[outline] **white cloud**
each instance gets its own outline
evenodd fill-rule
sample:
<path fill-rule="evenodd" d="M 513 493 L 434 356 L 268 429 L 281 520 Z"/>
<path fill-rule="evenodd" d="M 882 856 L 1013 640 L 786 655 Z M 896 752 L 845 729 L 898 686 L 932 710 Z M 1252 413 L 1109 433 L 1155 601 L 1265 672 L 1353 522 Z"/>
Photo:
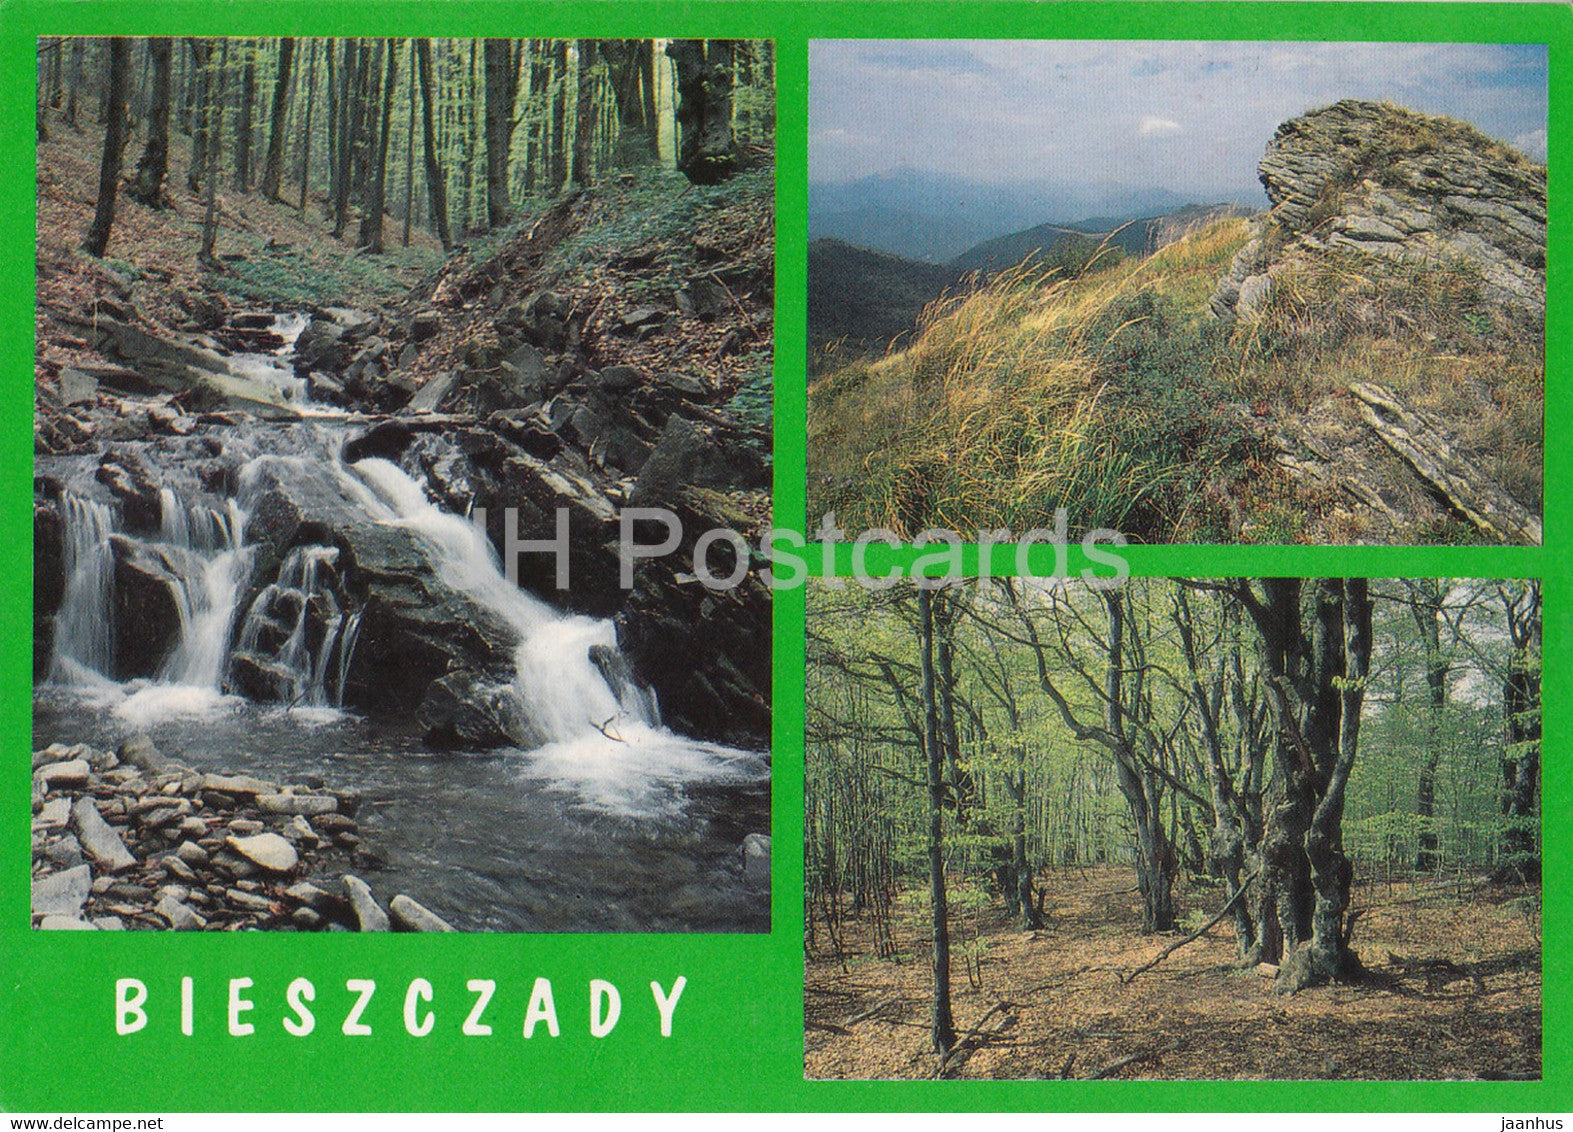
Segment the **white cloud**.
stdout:
<path fill-rule="evenodd" d="M 1142 136 L 1180 132 L 1181 128 L 1180 124 L 1170 119 L 1150 115 L 1142 118 L 1137 132 Z"/>
<path fill-rule="evenodd" d="M 1530 157 L 1543 162 L 1547 159 L 1548 139 L 1547 130 L 1543 128 L 1518 135 L 1513 138 L 1511 143 L 1513 147 Z"/>

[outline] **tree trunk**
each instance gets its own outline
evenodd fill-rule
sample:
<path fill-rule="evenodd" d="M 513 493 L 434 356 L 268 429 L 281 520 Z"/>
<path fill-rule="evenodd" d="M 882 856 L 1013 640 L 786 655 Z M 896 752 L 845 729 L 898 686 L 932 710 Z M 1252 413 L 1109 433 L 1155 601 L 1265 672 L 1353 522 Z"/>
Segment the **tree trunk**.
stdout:
<path fill-rule="evenodd" d="M 418 39 L 416 44 L 422 99 L 422 125 L 424 160 L 432 222 L 445 252 L 452 249 L 452 240 L 449 224 L 445 181 L 438 161 L 433 116 L 433 86 L 430 39 Z"/>
<path fill-rule="evenodd" d="M 1541 753 L 1541 618 L 1539 582 L 1529 582 L 1523 595 L 1508 601 L 1508 630 L 1513 649 L 1504 686 L 1505 749 L 1502 761 L 1503 778 L 1501 804 L 1504 821 L 1497 879 L 1537 884 L 1541 878 L 1541 859 L 1538 843 L 1535 801 L 1539 788 Z"/>
<path fill-rule="evenodd" d="M 205 191 L 206 197 L 201 249 L 198 259 L 205 265 L 215 269 L 220 266 L 215 254 L 218 223 L 217 185 L 218 183 L 227 79 L 228 40 L 224 40 L 216 70 L 216 84 L 211 90 L 212 98 L 206 105 L 209 139 L 206 151 Z"/>
<path fill-rule="evenodd" d="M 1444 739 L 1449 667 L 1442 655 L 1440 625 L 1442 616 L 1443 586 L 1438 579 L 1424 579 L 1408 583 L 1411 593 L 1411 610 L 1420 634 L 1425 661 L 1428 696 L 1426 731 L 1426 749 L 1422 753 L 1417 788 L 1417 849 L 1414 866 L 1418 872 L 1434 872 L 1439 866 L 1439 840 L 1435 822 L 1435 802 L 1436 780 Z"/>
<path fill-rule="evenodd" d="M 338 129 L 338 151 L 335 156 L 334 219 L 333 234 L 335 238 L 342 238 L 347 225 L 354 167 L 354 152 L 359 143 L 361 94 L 359 88 L 364 76 L 364 50 L 357 40 L 349 39 L 344 43 Z"/>
<path fill-rule="evenodd" d="M 157 209 L 162 205 L 164 181 L 168 165 L 168 141 L 170 110 L 172 41 L 164 36 L 147 41 L 153 71 L 149 115 L 149 134 L 132 186 L 128 190 L 128 195 L 146 206 Z"/>
<path fill-rule="evenodd" d="M 518 73 L 513 41 L 502 39 L 486 39 L 484 47 L 484 68 L 485 128 L 487 159 L 487 225 L 492 231 L 505 225 L 511 212 L 509 185 L 509 161 L 514 123 L 514 107 L 517 95 Z"/>
<path fill-rule="evenodd" d="M 586 188 L 593 182 L 592 159 L 594 128 L 594 92 L 593 77 L 594 41 L 581 39 L 577 43 L 577 86 L 573 164 L 573 183 L 580 188 Z"/>
<path fill-rule="evenodd" d="M 678 168 L 693 184 L 712 185 L 728 179 L 737 171 L 738 154 L 732 130 L 732 42 L 727 40 L 673 40 L 665 51 L 675 64 L 679 99 L 676 114 L 679 129 Z"/>
<path fill-rule="evenodd" d="M 293 38 L 286 37 L 280 40 L 276 83 L 273 96 L 270 117 L 270 131 L 261 189 L 264 196 L 275 200 L 279 199 L 283 172 L 283 149 L 289 105 L 289 86 L 291 79 L 295 42 Z"/>
<path fill-rule="evenodd" d="M 1345 789 L 1354 763 L 1371 649 L 1371 605 L 1365 579 L 1319 579 L 1314 585 L 1302 617 L 1302 583 L 1297 579 L 1264 579 L 1265 603 L 1252 602 L 1251 612 L 1263 634 L 1269 684 L 1278 703 L 1279 736 L 1276 753 L 1279 795 L 1262 842 L 1264 881 L 1272 898 L 1283 948 L 1277 987 L 1287 992 L 1360 974 L 1359 959 L 1348 946 L 1348 909 L 1354 871 L 1343 851 L 1341 831 Z"/>
<path fill-rule="evenodd" d="M 924 718 L 924 740 L 929 798 L 929 870 L 933 944 L 932 949 L 933 993 L 931 1007 L 931 1039 L 936 1053 L 943 1057 L 952 1049 L 956 1040 L 950 1000 L 950 957 L 947 898 L 944 870 L 943 817 L 945 790 L 944 770 L 934 667 L 934 623 L 931 591 L 918 589 Z"/>
<path fill-rule="evenodd" d="M 386 176 L 394 91 L 397 84 L 397 41 L 385 41 L 378 50 L 386 56 L 386 70 L 381 89 L 381 106 L 376 145 L 370 156 L 371 168 L 369 172 L 362 217 L 359 244 L 375 255 L 384 252 L 383 223 L 386 200 Z"/>
<path fill-rule="evenodd" d="M 568 149 L 566 139 L 568 74 L 567 59 L 567 40 L 558 40 L 553 46 L 552 117 L 551 122 L 550 163 L 551 173 L 547 189 L 554 194 L 559 192 L 567 185 L 569 173 Z"/>
<path fill-rule="evenodd" d="M 256 40 L 243 40 L 240 48 L 244 53 L 240 102 L 237 113 L 234 161 L 234 185 L 239 192 L 248 192 L 251 186 L 251 160 L 254 108 L 256 89 Z"/>
<path fill-rule="evenodd" d="M 305 120 L 302 135 L 302 146 L 299 207 L 304 219 L 307 207 L 309 186 L 312 131 L 312 121 L 315 101 L 317 72 L 316 61 L 316 42 L 311 40 L 306 63 L 307 89 L 305 105 Z"/>
<path fill-rule="evenodd" d="M 83 246 L 88 253 L 100 258 L 105 254 L 114 220 L 116 197 L 126 135 L 126 105 L 131 79 L 131 40 L 124 37 L 114 37 L 110 42 L 110 69 L 108 79 L 108 117 L 101 160 L 97 203 L 94 217 Z"/>
<path fill-rule="evenodd" d="M 86 38 L 78 36 L 72 39 L 71 63 L 69 90 L 66 112 L 66 121 L 75 130 L 78 126 L 78 97 L 81 84 Z"/>
<path fill-rule="evenodd" d="M 211 71 L 212 44 L 206 40 L 191 38 L 186 40 L 193 71 L 194 112 L 195 116 L 191 161 L 187 176 L 188 192 L 198 193 L 207 165 L 206 153 L 211 135 L 212 111 L 210 93 L 213 87 Z"/>

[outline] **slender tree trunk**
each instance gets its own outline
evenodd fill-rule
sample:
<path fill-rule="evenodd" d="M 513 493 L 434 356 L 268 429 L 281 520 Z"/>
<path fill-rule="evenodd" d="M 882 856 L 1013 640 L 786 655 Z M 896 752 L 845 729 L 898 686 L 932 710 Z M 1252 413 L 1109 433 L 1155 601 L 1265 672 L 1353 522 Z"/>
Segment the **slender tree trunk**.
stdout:
<path fill-rule="evenodd" d="M 153 72 L 149 112 L 149 129 L 147 141 L 133 184 L 128 190 L 128 195 L 149 207 L 158 208 L 162 205 L 164 181 L 168 164 L 168 133 L 170 110 L 172 39 L 161 37 L 147 41 Z"/>
<path fill-rule="evenodd" d="M 1444 741 L 1449 667 L 1442 655 L 1440 628 L 1442 614 L 1443 586 L 1438 579 L 1425 579 L 1411 583 L 1411 609 L 1420 634 L 1426 666 L 1426 680 L 1428 695 L 1425 750 L 1421 754 L 1421 763 L 1417 787 L 1417 847 L 1415 867 L 1418 872 L 1433 872 L 1439 867 L 1439 840 L 1435 822 L 1436 779 Z"/>
<path fill-rule="evenodd" d="M 277 78 L 273 96 L 270 117 L 270 131 L 261 188 L 263 195 L 274 200 L 279 199 L 283 172 L 284 140 L 289 107 L 289 98 L 295 42 L 294 38 L 286 37 L 280 40 L 278 57 Z"/>
<path fill-rule="evenodd" d="M 216 83 L 211 91 L 212 97 L 207 110 L 209 141 L 206 152 L 207 166 L 205 176 L 206 197 L 201 250 L 199 256 L 201 262 L 214 269 L 221 266 L 215 254 L 219 214 L 217 196 L 217 186 L 219 179 L 227 78 L 228 41 L 224 40 L 216 70 Z"/>
<path fill-rule="evenodd" d="M 305 120 L 302 135 L 302 147 L 299 208 L 304 218 L 307 208 L 308 198 L 312 141 L 312 122 L 316 91 L 317 68 L 316 63 L 316 40 L 310 42 L 306 65 L 307 75 L 307 86 Z"/>
<path fill-rule="evenodd" d="M 234 185 L 239 192 L 248 192 L 251 186 L 251 158 L 254 108 L 256 89 L 256 53 L 258 49 L 256 40 L 243 40 L 240 49 L 244 52 L 240 101 L 237 113 L 234 162 Z"/>
<path fill-rule="evenodd" d="M 568 75 L 567 58 L 567 40 L 559 40 L 554 44 L 553 65 L 551 134 L 551 174 L 548 189 L 554 194 L 559 192 L 567 185 L 569 172 L 566 135 Z"/>
<path fill-rule="evenodd" d="M 360 108 L 362 101 L 360 89 L 365 69 L 363 60 L 366 50 L 357 40 L 351 39 L 345 42 L 343 66 L 343 88 L 340 106 L 339 147 L 336 162 L 337 177 L 335 191 L 333 236 L 341 239 L 346 229 L 355 168 L 354 153 L 360 143 Z"/>
<path fill-rule="evenodd" d="M 408 117 L 406 135 L 405 176 L 405 195 L 402 240 L 403 247 L 409 247 L 411 242 L 414 206 L 413 190 L 414 186 L 414 141 L 416 132 L 417 110 L 416 68 L 415 61 L 415 40 L 411 38 L 408 74 Z"/>
<path fill-rule="evenodd" d="M 72 39 L 70 80 L 66 112 L 66 121 L 74 129 L 78 129 L 78 99 L 81 83 L 86 40 L 79 36 Z"/>
<path fill-rule="evenodd" d="M 433 118 L 433 83 L 430 39 L 420 39 L 416 41 L 417 58 L 422 96 L 422 124 L 424 160 L 432 222 L 445 252 L 452 249 L 452 240 L 449 223 L 445 181 L 438 161 Z"/>
<path fill-rule="evenodd" d="M 131 79 L 131 40 L 116 36 L 110 42 L 110 67 L 108 79 L 107 123 L 99 176 L 98 197 L 94 218 L 83 245 L 87 253 L 100 258 L 105 254 L 114 220 L 116 197 L 126 134 L 126 105 Z"/>
<path fill-rule="evenodd" d="M 924 732 L 929 800 L 929 870 L 933 944 L 932 949 L 933 992 L 930 1019 L 931 1039 L 936 1053 L 944 1058 L 956 1041 L 950 998 L 950 955 L 946 885 L 944 871 L 943 818 L 945 790 L 943 752 L 936 695 L 934 664 L 934 624 L 931 590 L 918 589 L 920 628 Z"/>
<path fill-rule="evenodd" d="M 206 153 L 212 133 L 212 100 L 209 96 L 214 84 L 211 63 L 213 49 L 211 42 L 190 37 L 186 42 L 193 68 L 194 126 L 191 163 L 188 169 L 187 180 L 188 191 L 194 194 L 199 191 L 207 165 Z"/>
<path fill-rule="evenodd" d="M 386 55 L 386 66 L 381 88 L 381 104 L 377 138 L 374 150 L 370 155 L 371 166 L 365 195 L 359 244 L 375 255 L 384 252 L 383 224 L 386 202 L 386 174 L 394 93 L 397 83 L 397 42 L 390 40 L 380 44 L 379 53 Z"/>

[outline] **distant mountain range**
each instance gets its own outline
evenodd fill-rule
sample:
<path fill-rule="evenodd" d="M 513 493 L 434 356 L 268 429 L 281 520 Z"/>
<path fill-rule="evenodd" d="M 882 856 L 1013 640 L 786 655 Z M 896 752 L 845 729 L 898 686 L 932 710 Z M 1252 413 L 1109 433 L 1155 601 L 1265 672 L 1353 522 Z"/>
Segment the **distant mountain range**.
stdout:
<path fill-rule="evenodd" d="M 898 255 L 858 245 L 848 240 L 822 236 L 811 240 L 808 251 L 808 329 L 811 354 L 835 342 L 841 355 L 883 352 L 900 335 L 912 331 L 925 306 L 975 273 L 988 275 L 1016 265 L 1031 256 L 1048 260 L 1072 241 L 1090 248 L 1106 241 L 1128 255 L 1145 256 L 1199 224 L 1221 216 L 1250 213 L 1253 209 L 1227 203 L 1210 205 L 1189 204 L 1157 214 L 1094 217 L 1062 223 L 1052 222 L 982 240 L 940 263 Z"/>
<path fill-rule="evenodd" d="M 979 243 L 1048 222 L 1066 224 L 1088 217 L 1152 217 L 1172 212 L 1190 203 L 1188 198 L 1163 188 L 1136 188 L 1118 183 L 1072 184 L 1048 180 L 999 185 L 910 169 L 899 169 L 844 183 L 812 183 L 809 188 L 809 238 L 835 238 L 852 245 L 933 263 L 947 263 Z M 1253 199 L 1235 202 L 1251 208 L 1262 207 L 1265 202 Z"/>

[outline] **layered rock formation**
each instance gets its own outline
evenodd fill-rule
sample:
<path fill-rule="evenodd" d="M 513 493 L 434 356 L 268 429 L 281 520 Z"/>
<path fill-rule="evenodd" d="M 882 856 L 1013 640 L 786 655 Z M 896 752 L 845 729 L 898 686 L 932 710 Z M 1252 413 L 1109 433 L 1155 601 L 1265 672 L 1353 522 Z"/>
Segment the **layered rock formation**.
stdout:
<path fill-rule="evenodd" d="M 1537 319 L 1545 315 L 1546 169 L 1460 122 L 1416 113 L 1389 104 L 1345 100 L 1281 124 L 1259 164 L 1259 174 L 1273 207 L 1256 235 L 1239 253 L 1211 300 L 1212 313 L 1223 318 L 1251 318 L 1261 310 L 1279 276 L 1331 248 L 1401 260 L 1460 264 L 1478 273 L 1483 297 L 1501 307 Z"/>

